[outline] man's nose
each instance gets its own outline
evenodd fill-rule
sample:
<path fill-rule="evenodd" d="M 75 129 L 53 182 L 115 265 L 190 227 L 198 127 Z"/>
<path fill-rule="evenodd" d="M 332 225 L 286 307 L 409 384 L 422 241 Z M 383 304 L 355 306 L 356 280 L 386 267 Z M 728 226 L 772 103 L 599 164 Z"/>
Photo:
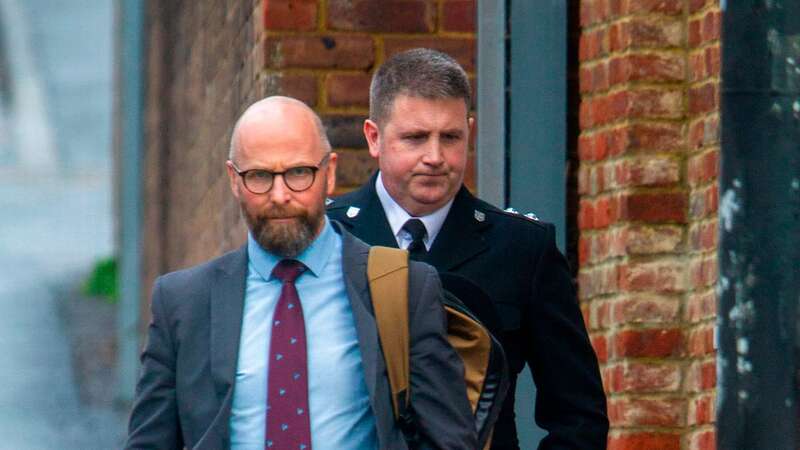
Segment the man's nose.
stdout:
<path fill-rule="evenodd" d="M 435 137 L 430 140 L 423 157 L 423 162 L 430 165 L 439 165 L 443 163 L 442 145 L 440 138 Z"/>
<path fill-rule="evenodd" d="M 288 188 L 285 182 L 284 176 L 281 174 L 275 176 L 273 180 L 273 186 L 269 192 L 272 202 L 282 204 L 288 203 L 291 198 L 292 191 Z"/>

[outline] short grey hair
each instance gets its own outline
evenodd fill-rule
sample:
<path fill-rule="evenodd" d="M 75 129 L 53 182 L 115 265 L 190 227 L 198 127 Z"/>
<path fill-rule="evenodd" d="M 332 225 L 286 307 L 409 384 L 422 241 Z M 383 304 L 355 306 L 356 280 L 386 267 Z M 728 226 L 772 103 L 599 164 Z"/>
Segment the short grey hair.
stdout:
<path fill-rule="evenodd" d="M 387 119 L 394 101 L 399 94 L 430 99 L 447 99 L 458 98 L 463 99 L 468 111 L 471 105 L 471 87 L 466 72 L 451 56 L 436 50 L 424 48 L 415 48 L 393 56 L 374 72 L 370 87 L 370 119 L 380 126 Z"/>

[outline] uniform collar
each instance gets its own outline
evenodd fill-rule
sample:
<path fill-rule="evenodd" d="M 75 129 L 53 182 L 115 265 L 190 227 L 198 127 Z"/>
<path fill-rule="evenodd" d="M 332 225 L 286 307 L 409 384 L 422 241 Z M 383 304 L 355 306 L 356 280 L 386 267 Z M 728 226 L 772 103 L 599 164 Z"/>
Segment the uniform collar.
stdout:
<path fill-rule="evenodd" d="M 418 217 L 412 216 L 393 199 L 386 189 L 382 181 L 382 175 L 379 171 L 375 181 L 375 187 L 376 193 L 384 211 L 392 232 L 396 239 L 399 237 L 402 230 L 402 226 L 411 218 L 418 218 L 424 223 L 427 233 L 425 240 L 425 244 L 429 248 L 441 229 L 450 210 L 454 199 L 450 199 L 445 205 L 433 212 L 427 215 Z"/>
<path fill-rule="evenodd" d="M 336 233 L 333 229 L 327 217 L 324 217 L 325 222 L 321 232 L 308 247 L 299 254 L 295 259 L 303 263 L 312 275 L 318 277 L 325 266 L 330 256 L 333 252 L 335 245 Z M 251 233 L 248 233 L 248 256 L 250 265 L 265 281 L 269 281 L 272 277 L 271 273 L 275 266 L 279 262 L 284 258 L 267 251 L 259 245 Z"/>

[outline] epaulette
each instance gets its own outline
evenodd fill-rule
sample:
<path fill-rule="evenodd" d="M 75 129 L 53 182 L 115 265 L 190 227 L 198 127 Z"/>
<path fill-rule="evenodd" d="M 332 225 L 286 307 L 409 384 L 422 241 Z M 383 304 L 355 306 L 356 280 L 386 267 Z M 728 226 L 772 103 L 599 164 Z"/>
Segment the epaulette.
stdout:
<path fill-rule="evenodd" d="M 527 220 L 527 221 L 539 224 L 542 224 L 538 216 L 532 212 L 530 212 L 523 214 L 519 212 L 515 209 L 511 207 L 509 207 L 504 210 L 499 210 L 502 214 L 513 217 Z"/>

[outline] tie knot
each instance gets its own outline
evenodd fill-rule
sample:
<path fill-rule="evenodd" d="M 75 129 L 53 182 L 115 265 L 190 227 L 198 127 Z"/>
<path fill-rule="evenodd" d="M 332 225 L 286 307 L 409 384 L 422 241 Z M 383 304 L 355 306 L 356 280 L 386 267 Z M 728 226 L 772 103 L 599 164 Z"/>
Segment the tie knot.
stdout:
<path fill-rule="evenodd" d="M 427 233 L 426 228 L 424 224 L 420 219 L 412 218 L 405 223 L 402 228 L 406 230 L 410 235 L 413 241 L 420 241 L 424 238 Z"/>
<path fill-rule="evenodd" d="M 272 275 L 283 282 L 293 283 L 299 275 L 306 270 L 306 266 L 299 261 L 292 259 L 283 259 L 275 266 L 272 272 Z"/>

